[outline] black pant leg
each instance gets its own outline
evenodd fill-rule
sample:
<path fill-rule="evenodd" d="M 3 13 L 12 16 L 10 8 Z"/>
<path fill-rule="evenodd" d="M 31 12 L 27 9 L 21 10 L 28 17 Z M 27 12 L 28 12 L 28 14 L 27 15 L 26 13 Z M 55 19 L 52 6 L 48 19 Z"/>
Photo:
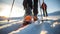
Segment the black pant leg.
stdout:
<path fill-rule="evenodd" d="M 25 16 L 28 15 L 32 15 L 32 10 L 31 12 L 32 8 L 32 0 L 27 0 L 27 5 L 25 6 L 27 6 L 25 10 Z"/>
<path fill-rule="evenodd" d="M 27 0 L 28 8 L 29 6 L 32 10 L 32 0 Z"/>
<path fill-rule="evenodd" d="M 37 16 L 38 12 L 38 0 L 34 0 L 34 6 L 33 10 L 34 16 Z"/>

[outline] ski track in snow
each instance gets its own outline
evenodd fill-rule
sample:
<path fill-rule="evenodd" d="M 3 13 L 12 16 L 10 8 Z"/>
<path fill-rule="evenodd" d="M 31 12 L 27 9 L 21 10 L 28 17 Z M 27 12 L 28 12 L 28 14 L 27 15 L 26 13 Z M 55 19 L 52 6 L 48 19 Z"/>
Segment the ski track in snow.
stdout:
<path fill-rule="evenodd" d="M 44 22 L 39 21 L 42 23 L 36 23 L 38 22 L 33 23 L 21 28 L 19 27 L 23 24 L 19 22 L 21 21 L 15 21 L 17 22 L 7 24 L 2 26 L 0 26 L 0 34 L 55 34 L 59 33 L 60 34 L 60 27 L 59 29 L 60 22 L 58 22 L 58 19 L 60 21 L 60 18 L 56 17 L 47 17 L 48 20 L 46 21 L 42 21 Z M 46 17 L 42 17 L 45 19 L 46 20 Z M 57 29 L 56 30 L 56 28 L 57 28 Z"/>

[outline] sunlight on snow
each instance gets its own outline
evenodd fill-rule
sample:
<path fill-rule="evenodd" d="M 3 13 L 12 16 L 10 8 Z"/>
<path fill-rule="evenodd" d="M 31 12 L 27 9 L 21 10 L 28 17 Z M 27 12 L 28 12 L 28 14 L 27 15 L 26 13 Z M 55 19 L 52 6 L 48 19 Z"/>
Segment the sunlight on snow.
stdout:
<path fill-rule="evenodd" d="M 26 26 L 18 29 L 18 30 L 10 32 L 9 34 L 14 34 L 19 32 L 29 26 L 30 25 L 26 25 Z"/>
<path fill-rule="evenodd" d="M 58 20 L 58 18 L 53 16 L 54 17 L 50 16 L 48 17 L 43 17 L 43 19 L 54 20 Z"/>
<path fill-rule="evenodd" d="M 8 27 L 13 25 L 14 24 L 18 23 L 18 22 L 14 22 L 12 23 L 1 26 L 0 25 L 0 29 Z M 20 23 L 21 22 L 19 22 L 19 23 Z"/>
<path fill-rule="evenodd" d="M 48 32 L 44 30 L 43 30 L 39 33 L 42 34 L 47 34 Z"/>
<path fill-rule="evenodd" d="M 56 25 L 60 24 L 60 23 L 56 22 L 52 24 L 51 27 L 55 27 Z"/>

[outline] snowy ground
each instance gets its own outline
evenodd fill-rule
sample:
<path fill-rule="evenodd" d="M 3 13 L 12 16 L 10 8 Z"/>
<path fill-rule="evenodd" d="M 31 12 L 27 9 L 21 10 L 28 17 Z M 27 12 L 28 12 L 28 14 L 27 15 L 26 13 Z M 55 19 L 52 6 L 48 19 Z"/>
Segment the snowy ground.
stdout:
<path fill-rule="evenodd" d="M 20 21 L 12 21 L 9 23 L 5 22 L 5 23 L 0 22 L 0 34 L 60 34 L 60 17 L 58 16 L 51 16 L 47 17 L 48 20 L 46 20 L 42 22 L 40 20 L 40 23 L 38 22 L 33 23 L 21 28 L 21 26 L 22 22 Z M 44 19 L 46 19 L 46 18 L 45 16 Z"/>

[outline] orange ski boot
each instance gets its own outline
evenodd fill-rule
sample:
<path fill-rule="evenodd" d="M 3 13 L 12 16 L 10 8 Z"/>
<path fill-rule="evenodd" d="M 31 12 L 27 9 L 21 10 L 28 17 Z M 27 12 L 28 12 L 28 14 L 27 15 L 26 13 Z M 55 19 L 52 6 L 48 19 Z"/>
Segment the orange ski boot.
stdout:
<path fill-rule="evenodd" d="M 31 24 L 32 18 L 30 15 L 26 15 L 28 16 L 25 16 L 23 25 L 25 26 L 26 25 Z"/>
<path fill-rule="evenodd" d="M 34 21 L 37 21 L 38 20 L 37 16 L 35 16 L 33 17 Z"/>

